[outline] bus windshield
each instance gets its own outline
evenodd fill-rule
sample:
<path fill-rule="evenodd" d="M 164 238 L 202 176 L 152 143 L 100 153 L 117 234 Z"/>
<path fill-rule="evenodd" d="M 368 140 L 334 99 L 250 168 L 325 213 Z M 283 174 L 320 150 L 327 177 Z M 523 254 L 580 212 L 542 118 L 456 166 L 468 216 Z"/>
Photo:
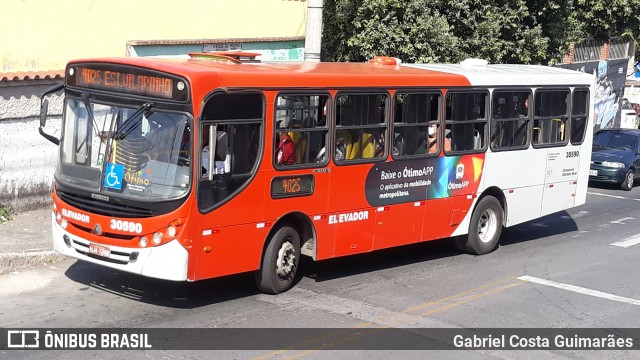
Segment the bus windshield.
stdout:
<path fill-rule="evenodd" d="M 57 179 L 63 183 L 94 192 L 101 192 L 110 196 L 119 195 L 123 197 L 147 201 L 174 199 L 186 194 L 190 185 L 191 134 L 187 114 L 158 111 L 147 104 L 139 108 L 110 105 L 68 98 L 65 103 L 64 127 L 60 147 L 61 154 L 56 172 Z"/>

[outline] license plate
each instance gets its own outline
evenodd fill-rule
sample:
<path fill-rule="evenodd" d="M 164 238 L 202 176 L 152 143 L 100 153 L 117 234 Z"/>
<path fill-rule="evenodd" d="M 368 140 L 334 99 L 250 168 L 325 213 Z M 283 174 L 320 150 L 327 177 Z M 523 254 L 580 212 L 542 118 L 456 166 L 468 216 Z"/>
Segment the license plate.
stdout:
<path fill-rule="evenodd" d="M 103 257 L 109 257 L 110 255 L 110 249 L 106 247 L 97 245 L 90 242 L 89 247 L 89 253 L 97 255 Z"/>
<path fill-rule="evenodd" d="M 598 171 L 596 170 L 591 170 L 590 168 L 589 173 L 589 175 L 592 176 L 596 176 L 598 175 Z"/>

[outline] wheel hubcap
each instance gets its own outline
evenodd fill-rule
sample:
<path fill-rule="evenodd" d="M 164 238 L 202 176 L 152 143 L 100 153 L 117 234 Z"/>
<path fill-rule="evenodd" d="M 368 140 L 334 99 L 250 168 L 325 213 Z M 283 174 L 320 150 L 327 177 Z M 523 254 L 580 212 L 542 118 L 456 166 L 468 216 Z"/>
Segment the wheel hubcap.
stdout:
<path fill-rule="evenodd" d="M 492 240 L 497 230 L 497 215 L 493 209 L 486 209 L 481 215 L 478 224 L 478 237 L 484 244 Z"/>
<path fill-rule="evenodd" d="M 627 183 L 627 187 L 631 188 L 633 185 L 633 175 L 632 173 L 628 173 L 627 176 L 627 180 L 626 178 Z"/>
<path fill-rule="evenodd" d="M 294 248 L 292 243 L 288 242 L 284 242 L 278 252 L 278 256 L 276 266 L 276 271 L 277 275 L 281 277 L 285 277 L 291 274 L 295 267 L 296 259 Z"/>

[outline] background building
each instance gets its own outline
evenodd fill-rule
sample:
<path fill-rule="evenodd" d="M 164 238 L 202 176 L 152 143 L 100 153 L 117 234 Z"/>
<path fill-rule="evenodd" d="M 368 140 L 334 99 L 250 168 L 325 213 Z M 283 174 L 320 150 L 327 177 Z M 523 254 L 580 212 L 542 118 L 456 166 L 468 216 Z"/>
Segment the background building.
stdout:
<path fill-rule="evenodd" d="M 49 202 L 49 196 L 56 159 L 57 147 L 38 134 L 39 97 L 43 90 L 62 81 L 63 69 L 69 60 L 78 58 L 112 56 L 185 56 L 189 52 L 241 49 L 262 53 L 261 60 L 300 61 L 304 60 L 304 50 L 308 0 L 215 0 L 207 1 L 185 0 L 177 1 L 149 0 L 62 0 L 54 2 L 47 0 L 3 0 L 2 5 L 3 20 L 0 24 L 0 205 L 9 207 L 15 212 L 46 206 Z M 47 124 L 47 131 L 59 137 L 62 106 L 62 97 L 53 96 L 49 112 L 55 116 Z"/>
<path fill-rule="evenodd" d="M 298 0 L 216 0 L 208 1 L 188 0 L 174 1 L 156 0 L 62 0 L 54 2 L 47 0 L 4 0 L 2 4 L 3 20 L 0 24 L 0 72 L 61 70 L 69 59 L 88 57 L 104 56 L 146 55 L 175 54 L 180 50 L 199 51 L 208 48 L 218 48 L 224 44 L 238 44 L 244 48 L 252 50 L 264 50 L 268 56 L 278 56 L 292 60 L 303 60 L 298 54 L 304 49 L 304 43 L 307 2 Z"/>

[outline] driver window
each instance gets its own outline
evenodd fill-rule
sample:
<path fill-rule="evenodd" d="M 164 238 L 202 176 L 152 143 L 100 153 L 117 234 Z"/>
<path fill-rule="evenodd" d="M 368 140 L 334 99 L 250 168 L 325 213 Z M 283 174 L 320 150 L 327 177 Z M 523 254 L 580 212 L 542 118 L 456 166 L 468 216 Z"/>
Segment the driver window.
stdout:
<path fill-rule="evenodd" d="M 203 109 L 202 125 L 199 129 L 201 147 L 199 152 L 200 158 L 198 204 L 201 211 L 206 212 L 211 210 L 237 193 L 250 182 L 257 169 L 262 143 L 262 137 L 264 102 L 262 94 L 256 93 L 229 94 L 221 93 L 210 98 Z"/>

